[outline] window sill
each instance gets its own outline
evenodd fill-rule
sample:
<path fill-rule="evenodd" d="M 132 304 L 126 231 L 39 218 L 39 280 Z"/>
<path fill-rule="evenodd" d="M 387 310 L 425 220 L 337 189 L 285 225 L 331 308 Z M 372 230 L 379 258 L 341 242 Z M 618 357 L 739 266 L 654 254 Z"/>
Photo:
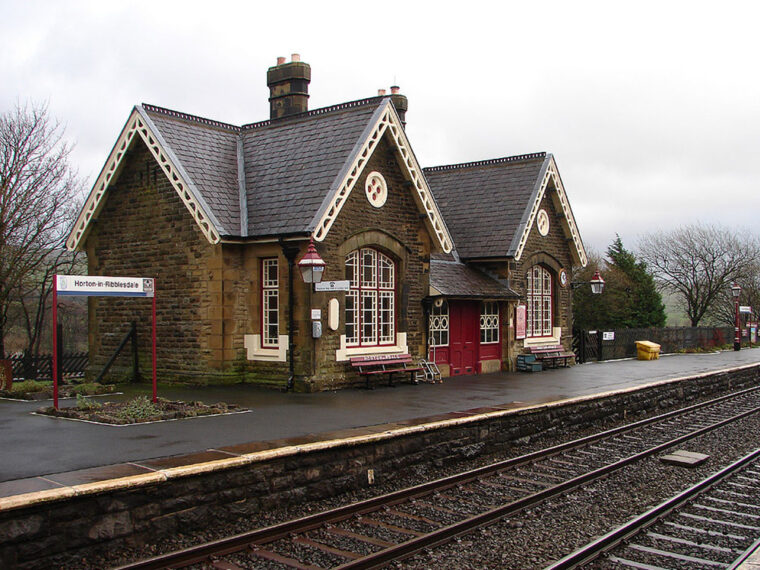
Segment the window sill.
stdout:
<path fill-rule="evenodd" d="M 524 347 L 528 348 L 529 347 L 540 346 L 550 344 L 560 344 L 561 338 L 561 327 L 553 327 L 553 336 L 535 337 L 526 337 L 524 340 Z"/>
<path fill-rule="evenodd" d="M 408 353 L 408 347 L 406 341 L 406 333 L 397 333 L 396 338 L 396 344 L 390 345 L 367 347 L 347 347 L 346 342 L 345 335 L 341 335 L 340 340 L 340 347 L 336 352 L 336 362 L 348 361 L 352 357 L 385 354 L 404 354 Z"/>
<path fill-rule="evenodd" d="M 265 348 L 261 346 L 261 334 L 255 334 L 253 335 L 244 335 L 244 344 L 247 354 L 247 359 L 253 361 L 285 362 L 287 358 L 287 348 L 289 340 L 288 335 L 279 335 L 279 347 L 269 347 Z"/>

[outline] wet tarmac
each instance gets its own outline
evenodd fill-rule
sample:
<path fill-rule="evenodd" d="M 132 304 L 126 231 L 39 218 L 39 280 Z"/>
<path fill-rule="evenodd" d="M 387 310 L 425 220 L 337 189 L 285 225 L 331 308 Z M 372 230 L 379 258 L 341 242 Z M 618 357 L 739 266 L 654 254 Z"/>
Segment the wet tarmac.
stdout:
<path fill-rule="evenodd" d="M 283 393 L 245 384 L 190 388 L 159 388 L 159 396 L 171 399 L 236 403 L 250 410 L 244 413 L 126 426 L 99 425 L 34 415 L 33 411 L 50 402 L 23 402 L 0 400 L 0 432 L 3 436 L 0 470 L 0 497 L 114 477 L 121 477 L 190 462 L 199 462 L 288 445 L 383 431 L 395 426 L 420 424 L 438 418 L 459 417 L 490 410 L 511 408 L 624 389 L 662 380 L 690 376 L 760 362 L 760 349 L 744 349 L 739 352 L 664 356 L 656 361 L 627 360 L 587 364 L 535 373 L 502 373 L 444 379 L 443 384 L 400 384 L 392 388 L 379 382 L 376 390 L 355 389 L 311 394 Z M 123 396 L 108 395 L 110 401 L 139 393 L 150 393 L 150 385 L 131 385 Z M 75 400 L 61 400 L 61 406 L 75 405 Z"/>

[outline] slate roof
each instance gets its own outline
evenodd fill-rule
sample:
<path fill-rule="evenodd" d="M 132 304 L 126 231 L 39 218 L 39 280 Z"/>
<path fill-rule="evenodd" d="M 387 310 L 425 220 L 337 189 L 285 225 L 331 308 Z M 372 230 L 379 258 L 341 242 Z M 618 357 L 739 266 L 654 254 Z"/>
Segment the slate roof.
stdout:
<path fill-rule="evenodd" d="M 459 256 L 464 259 L 471 259 L 513 256 L 529 209 L 538 194 L 540 184 L 551 159 L 551 155 L 542 152 L 519 156 L 423 169 L 426 177 L 455 243 Z"/>
<path fill-rule="evenodd" d="M 240 128 L 210 121 L 202 122 L 197 118 L 148 105 L 142 106 L 169 148 L 174 153 L 218 221 L 221 226 L 220 232 L 230 233 L 239 232 L 240 224 L 240 206 L 238 184 L 237 142 Z"/>
<path fill-rule="evenodd" d="M 390 97 L 376 97 L 320 109 L 285 118 L 238 126 L 213 121 L 150 105 L 142 107 L 165 144 L 168 152 L 173 152 L 217 222 L 220 234 L 229 237 L 253 236 L 258 237 L 311 232 L 316 224 L 315 218 L 354 150 L 364 141 L 362 136 L 371 126 L 376 114 L 382 110 Z"/>
<path fill-rule="evenodd" d="M 381 97 L 366 100 L 349 107 L 338 106 L 330 112 L 311 112 L 295 118 L 270 121 L 244 127 L 245 169 L 248 203 L 249 235 L 265 236 L 314 230 L 312 221 L 356 146 L 364 141 L 362 136 L 385 101 Z"/>
<path fill-rule="evenodd" d="M 510 288 L 475 268 L 453 259 L 449 256 L 434 255 L 430 259 L 430 280 L 431 294 L 436 292 L 442 296 L 458 298 L 485 298 L 496 299 L 519 298 L 518 294 Z"/>

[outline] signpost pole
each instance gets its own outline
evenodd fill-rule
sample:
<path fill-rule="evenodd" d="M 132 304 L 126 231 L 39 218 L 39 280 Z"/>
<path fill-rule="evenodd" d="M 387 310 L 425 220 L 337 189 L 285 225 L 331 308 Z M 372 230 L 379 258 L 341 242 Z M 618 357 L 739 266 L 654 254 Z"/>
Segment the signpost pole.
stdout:
<path fill-rule="evenodd" d="M 152 310 L 152 376 L 153 402 L 157 403 L 157 377 L 156 366 L 157 362 L 156 341 L 157 336 L 156 333 L 156 281 L 154 278 L 153 285 Z"/>
<path fill-rule="evenodd" d="M 58 411 L 58 345 L 57 308 L 57 275 L 53 275 L 52 305 L 53 335 L 52 341 L 53 343 L 53 361 L 52 365 L 53 371 L 53 392 L 54 408 Z"/>

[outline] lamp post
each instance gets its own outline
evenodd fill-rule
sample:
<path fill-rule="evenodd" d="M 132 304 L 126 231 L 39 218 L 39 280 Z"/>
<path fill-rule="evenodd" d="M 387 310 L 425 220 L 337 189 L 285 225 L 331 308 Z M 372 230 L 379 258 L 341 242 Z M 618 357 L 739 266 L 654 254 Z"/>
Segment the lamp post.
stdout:
<path fill-rule="evenodd" d="M 731 286 L 731 291 L 735 305 L 735 326 L 734 349 L 735 351 L 739 351 L 741 347 L 740 315 L 739 310 L 739 299 L 742 289 L 735 281 Z"/>
<path fill-rule="evenodd" d="M 294 263 L 298 251 L 297 247 L 282 247 L 289 264 L 289 297 L 288 301 L 289 339 L 288 355 L 289 367 L 289 376 L 285 391 L 294 390 L 295 369 L 294 360 L 295 341 L 294 324 L 294 303 L 293 264 L 297 265 L 304 282 L 309 285 L 321 282 L 322 277 L 326 263 L 319 255 L 314 244 L 313 237 L 311 237 L 307 252 L 298 262 Z"/>

